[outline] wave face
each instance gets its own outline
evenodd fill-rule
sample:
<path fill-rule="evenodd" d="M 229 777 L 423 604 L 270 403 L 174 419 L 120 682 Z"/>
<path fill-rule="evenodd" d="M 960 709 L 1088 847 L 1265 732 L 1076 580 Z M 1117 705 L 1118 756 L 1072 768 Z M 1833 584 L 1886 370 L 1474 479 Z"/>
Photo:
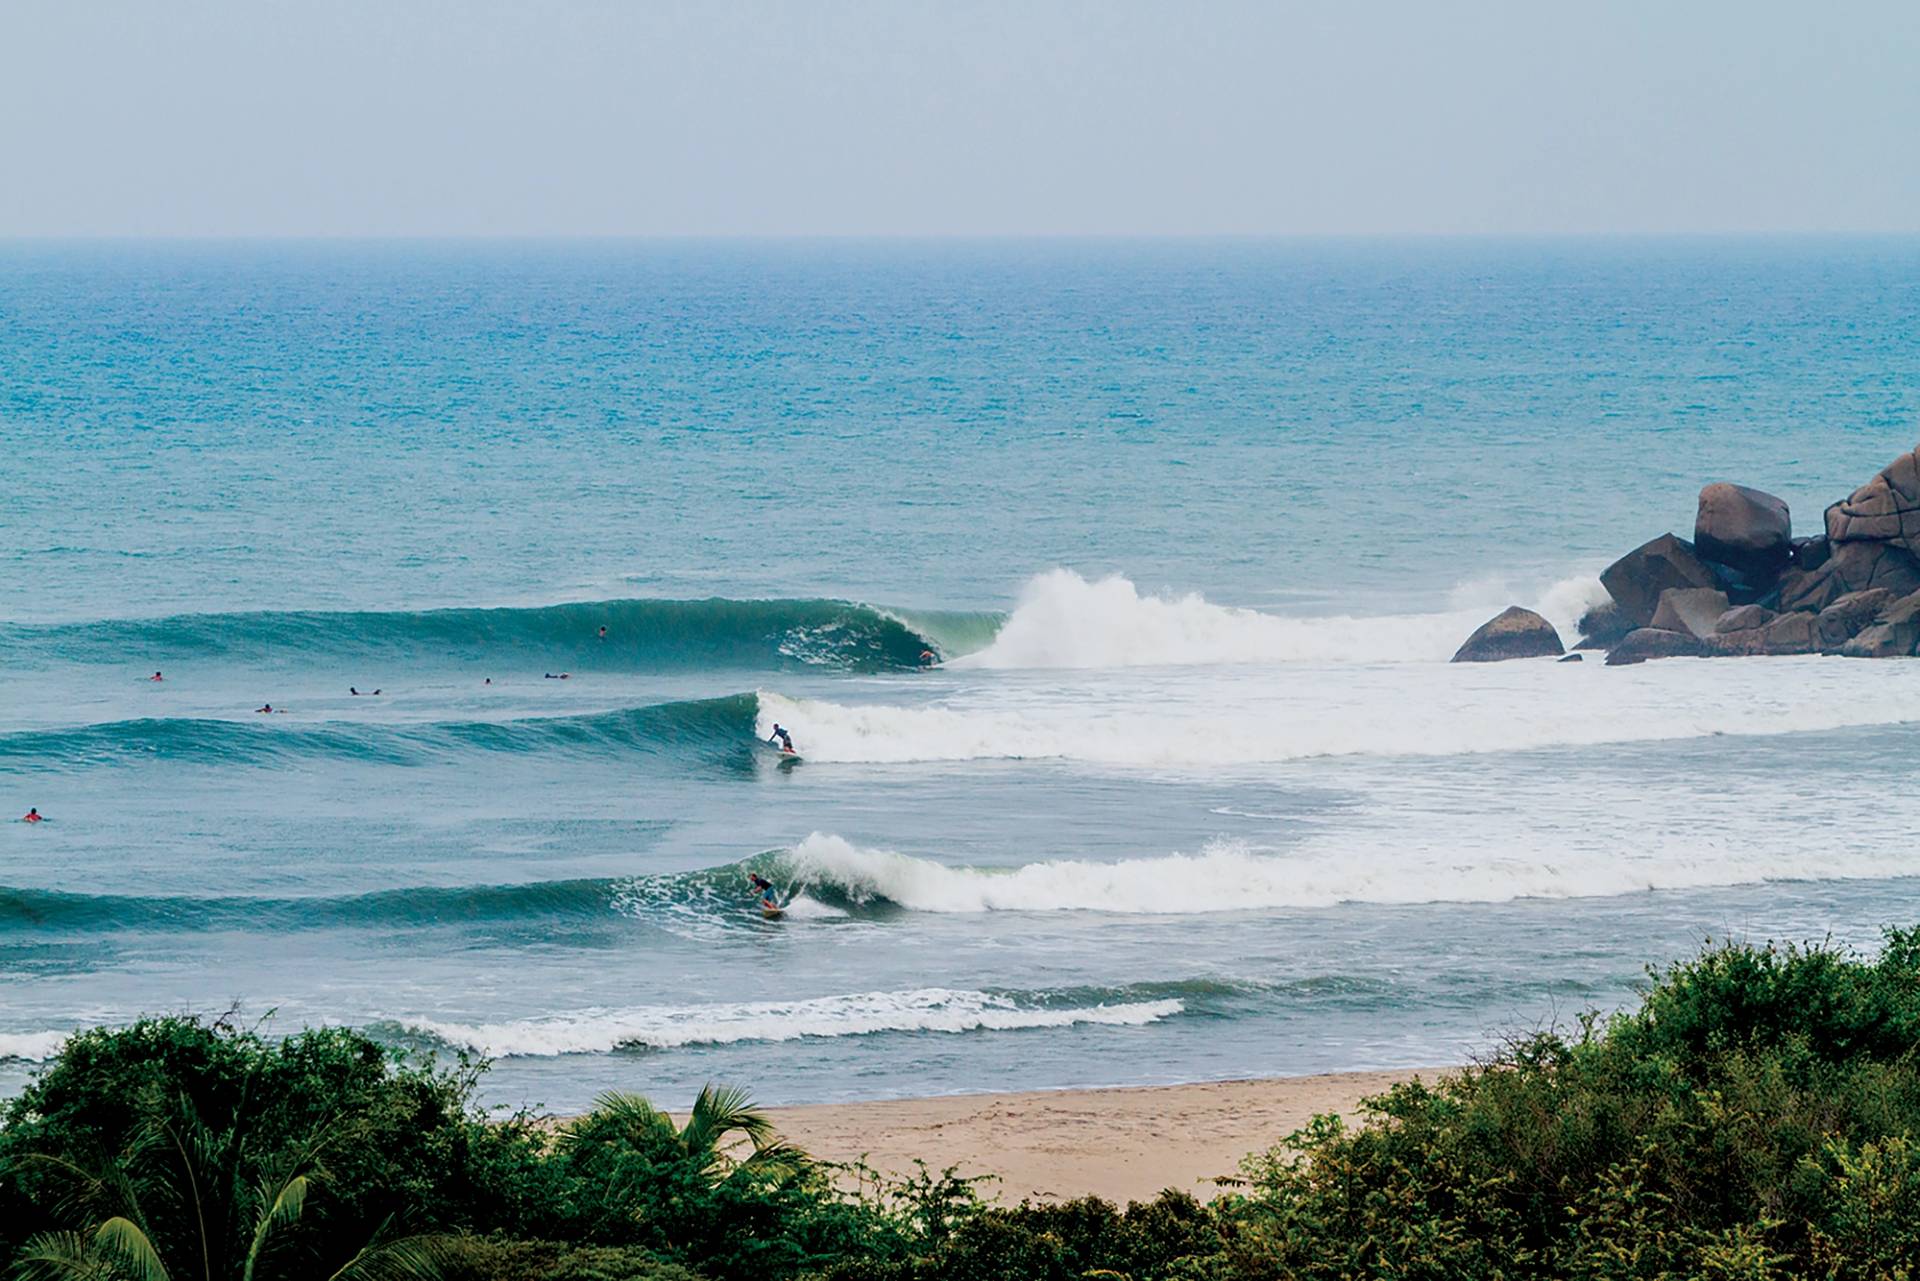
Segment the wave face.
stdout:
<path fill-rule="evenodd" d="M 439 925 L 507 924 L 614 918 L 628 878 L 584 878 L 523 884 L 444 887 L 426 886 L 377 891 L 360 895 L 287 897 L 94 895 L 62 891 L 0 887 L 0 932 L 95 933 L 122 931 L 196 931 L 212 929 L 249 929 L 275 932 L 359 927 L 389 929 Z"/>
<path fill-rule="evenodd" d="M 752 693 L 569 716 L 397 725 L 342 721 L 307 723 L 280 717 L 252 716 L 245 719 L 191 718 L 142 718 L 70 728 L 28 730 L 0 735 L 0 769 L 34 772 L 146 761 L 168 761 L 215 765 L 276 765 L 323 759 L 392 765 L 418 765 L 462 751 L 521 753 L 694 753 L 730 757 L 745 751 L 758 715 L 757 699 Z"/>
<path fill-rule="evenodd" d="M 642 1007 L 623 1010 L 596 1009 L 501 1023 L 467 1024 L 420 1018 L 397 1019 L 367 1029 L 375 1034 L 403 1038 L 425 1036 L 446 1045 L 495 1057 L 542 1056 L 613 1051 L 873 1035 L 887 1032 L 958 1033 L 1071 1027 L 1080 1025 L 1139 1026 L 1174 1017 L 1185 1009 L 1180 998 L 1139 999 L 1123 992 L 1096 999 L 995 992 L 928 988 L 902 991 L 876 991 L 792 1001 Z"/>
<path fill-rule="evenodd" d="M 1103 668 L 1297 662 L 1365 662 L 1444 661 L 1490 612 L 1476 599 L 1495 584 L 1478 585 L 1463 598 L 1456 592 L 1457 610 L 1416 615 L 1293 617 L 1215 604 L 1196 594 L 1167 597 L 1143 595 L 1132 581 L 1118 575 L 1091 581 L 1070 570 L 1054 569 L 1027 582 L 1016 607 L 988 646 L 956 661 L 955 666 L 1000 669 Z M 1602 590 L 1597 581 L 1583 576 L 1555 584 L 1535 606 L 1565 632 Z"/>
<path fill-rule="evenodd" d="M 870 672 L 917 667 L 923 650 L 947 657 L 984 646 L 1001 620 L 992 613 L 929 612 L 912 617 L 865 604 L 824 599 L 712 600 L 627 599 L 522 607 L 353 612 L 279 611 L 204 614 L 52 625 L 0 624 L 0 660 L 125 664 L 131 655 L 144 665 L 212 658 L 264 663 L 308 659 L 384 658 L 395 661 L 475 663 L 516 661 L 586 670 L 640 670 L 714 667 L 753 670 L 822 668 Z"/>

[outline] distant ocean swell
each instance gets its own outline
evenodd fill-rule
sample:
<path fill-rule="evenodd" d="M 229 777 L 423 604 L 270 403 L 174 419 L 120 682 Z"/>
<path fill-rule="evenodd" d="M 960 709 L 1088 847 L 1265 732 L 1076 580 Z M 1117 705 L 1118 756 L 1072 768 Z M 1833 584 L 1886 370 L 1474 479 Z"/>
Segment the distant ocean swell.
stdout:
<path fill-rule="evenodd" d="M 945 657 L 985 646 L 1003 619 L 991 613 L 926 613 L 910 618 L 880 607 L 836 600 L 714 600 L 629 599 L 518 607 L 362 612 L 284 611 L 200 614 L 45 625 L 0 624 L 0 660 L 165 666 L 168 662 L 210 658 L 261 664 L 339 660 L 556 666 L 584 670 L 642 670 L 686 668 L 771 669 L 821 667 L 860 671 L 913 668 L 927 649 Z"/>

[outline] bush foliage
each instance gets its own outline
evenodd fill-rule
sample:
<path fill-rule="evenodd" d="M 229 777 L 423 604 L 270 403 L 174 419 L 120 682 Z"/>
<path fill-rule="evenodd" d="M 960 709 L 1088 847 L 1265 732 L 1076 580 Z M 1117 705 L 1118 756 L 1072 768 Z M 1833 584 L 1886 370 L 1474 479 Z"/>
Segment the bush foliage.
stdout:
<path fill-rule="evenodd" d="M 168 1018 L 75 1036 L 0 1120 L 0 1271 L 30 1277 L 482 1281 L 682 1281 L 817 1277 L 846 1281 L 1088 1280 L 1251 1281 L 1286 1278 L 1801 1278 L 1884 1281 L 1920 1276 L 1920 930 L 1894 931 L 1872 960 L 1831 948 L 1722 945 L 1655 974 L 1638 1009 L 1519 1039 L 1485 1062 L 1368 1100 L 1357 1124 L 1326 1116 L 1247 1161 L 1234 1188 L 1208 1204 L 1176 1191 L 1123 1209 L 1093 1198 L 1056 1205 L 994 1206 L 952 1170 L 889 1182 L 864 1171 L 818 1166 L 782 1143 L 742 1093 L 711 1089 L 681 1123 L 634 1096 L 613 1095 L 575 1122 L 485 1117 L 472 1102 L 482 1064 L 411 1060 L 349 1030 L 308 1031 L 276 1042 L 223 1020 Z"/>

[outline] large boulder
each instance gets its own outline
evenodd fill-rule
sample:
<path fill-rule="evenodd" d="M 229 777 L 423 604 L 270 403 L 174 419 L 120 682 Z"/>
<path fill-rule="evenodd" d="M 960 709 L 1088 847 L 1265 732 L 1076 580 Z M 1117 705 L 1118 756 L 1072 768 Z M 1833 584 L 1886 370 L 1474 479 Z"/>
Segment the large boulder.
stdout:
<path fill-rule="evenodd" d="M 1885 588 L 1870 588 L 1842 595 L 1820 612 L 1817 627 L 1820 646 L 1825 651 L 1836 651 L 1876 620 L 1900 598 L 1892 591 Z"/>
<path fill-rule="evenodd" d="M 1846 657 L 1882 658 L 1911 656 L 1920 650 L 1920 590 L 1899 599 L 1884 611 L 1877 622 L 1865 628 L 1843 646 L 1839 652 Z"/>
<path fill-rule="evenodd" d="M 1816 616 L 1810 613 L 1801 612 L 1780 615 L 1761 626 L 1719 633 L 1705 639 L 1706 650 L 1713 656 L 1776 656 L 1810 654 L 1816 651 Z"/>
<path fill-rule="evenodd" d="M 1626 665 L 1640 663 L 1650 659 L 1674 657 L 1704 657 L 1709 652 L 1705 644 L 1690 633 L 1647 628 L 1639 628 L 1630 633 L 1608 653 L 1605 661 L 1607 665 Z"/>
<path fill-rule="evenodd" d="M 1673 588 L 1719 588 L 1722 584 L 1712 568 L 1697 555 L 1691 543 L 1667 533 L 1626 554 L 1601 573 L 1601 580 L 1623 616 L 1642 628 L 1650 626 L 1662 592 Z"/>
<path fill-rule="evenodd" d="M 1477 629 L 1456 652 L 1451 662 L 1482 662 L 1534 657 L 1559 657 L 1565 652 L 1557 631 L 1550 622 L 1536 612 L 1513 605 Z"/>
<path fill-rule="evenodd" d="M 1709 561 L 1731 567 L 1749 579 L 1770 579 L 1787 567 L 1791 554 L 1791 520 L 1788 506 L 1782 499 L 1758 490 L 1723 482 L 1706 485 L 1699 494 L 1693 543 L 1699 556 Z"/>
<path fill-rule="evenodd" d="M 1627 615 L 1615 601 L 1610 598 L 1586 610 L 1576 624 L 1581 635 L 1575 649 L 1606 649 L 1625 637 L 1636 625 L 1633 619 Z"/>
<path fill-rule="evenodd" d="M 1715 634 L 1726 634 L 1763 628 L 1778 616 L 1775 611 L 1755 603 L 1726 610 L 1716 621 L 1714 629 Z"/>
<path fill-rule="evenodd" d="M 1780 578 L 1777 605 L 1782 612 L 1823 610 L 1848 593 L 1883 587 L 1901 596 L 1920 589 L 1920 561 L 1902 547 L 1882 542 L 1847 542 L 1834 544 L 1828 560 L 1813 571 L 1791 570 Z"/>
<path fill-rule="evenodd" d="M 1725 593 L 1713 588 L 1672 588 L 1662 593 L 1650 624 L 1653 629 L 1685 632 L 1702 639 L 1714 633 L 1719 619 L 1728 609 L 1728 599 Z"/>
<path fill-rule="evenodd" d="M 1835 544 L 1870 542 L 1898 545 L 1913 554 L 1920 555 L 1920 449 L 1904 454 L 1844 500 L 1827 509 L 1824 520 L 1828 539 Z"/>

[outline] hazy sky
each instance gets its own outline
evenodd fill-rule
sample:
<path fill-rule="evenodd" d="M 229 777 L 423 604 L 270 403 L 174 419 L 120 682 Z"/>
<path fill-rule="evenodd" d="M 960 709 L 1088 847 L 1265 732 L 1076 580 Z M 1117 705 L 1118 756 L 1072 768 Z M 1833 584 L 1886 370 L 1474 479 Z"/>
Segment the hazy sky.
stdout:
<path fill-rule="evenodd" d="M 0 0 L 0 235 L 1051 234 L 1920 230 L 1920 2 L 1364 3 L 690 3 L 143 2 Z"/>

